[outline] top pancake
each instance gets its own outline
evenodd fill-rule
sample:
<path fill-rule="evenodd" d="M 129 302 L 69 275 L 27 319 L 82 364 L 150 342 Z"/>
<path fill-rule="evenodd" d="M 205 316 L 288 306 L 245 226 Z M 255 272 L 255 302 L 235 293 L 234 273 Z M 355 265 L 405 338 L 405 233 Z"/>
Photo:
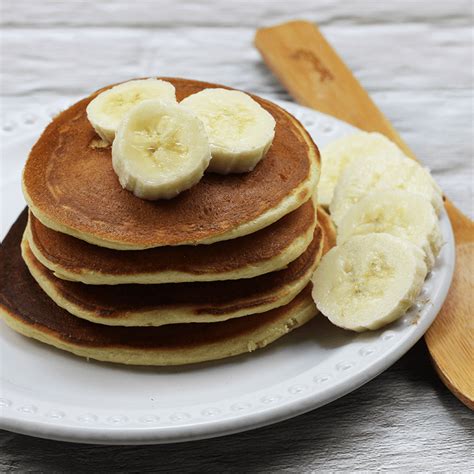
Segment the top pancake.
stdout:
<path fill-rule="evenodd" d="M 150 248 L 168 245 L 207 244 L 250 234 L 271 224 L 298 207 L 312 196 L 319 176 L 319 154 L 315 145 L 300 123 L 284 110 L 269 101 L 253 96 L 276 120 L 275 138 L 267 154 L 251 173 L 224 175 L 207 173 L 198 184 L 171 200 L 145 201 L 122 188 L 112 167 L 110 147 L 100 148 L 92 146 L 98 137 L 86 117 L 86 106 L 99 93 L 97 92 L 58 115 L 46 129 L 31 151 L 23 175 L 23 187 L 26 199 L 34 215 L 46 226 L 97 245 L 121 250 Z M 178 101 L 205 88 L 222 86 L 189 80 L 165 78 L 175 85 Z"/>

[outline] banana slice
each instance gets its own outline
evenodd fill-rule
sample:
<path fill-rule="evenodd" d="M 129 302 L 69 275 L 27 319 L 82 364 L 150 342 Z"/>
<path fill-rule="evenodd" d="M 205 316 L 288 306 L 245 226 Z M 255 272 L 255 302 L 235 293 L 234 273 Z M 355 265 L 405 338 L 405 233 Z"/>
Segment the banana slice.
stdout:
<path fill-rule="evenodd" d="M 438 219 L 431 204 L 424 196 L 405 191 L 393 190 L 373 192 L 352 206 L 342 219 L 339 225 L 337 239 L 337 244 L 341 245 L 355 235 L 364 235 L 372 233 L 386 233 L 408 240 L 423 250 L 425 254 L 425 259 L 428 269 L 431 269 L 440 250 L 443 242 Z"/>
<path fill-rule="evenodd" d="M 194 112 L 204 123 L 209 137 L 212 157 L 208 171 L 224 174 L 235 173 L 241 173 L 251 171 L 264 156 L 270 147 L 274 137 L 275 120 L 272 116 L 247 94 L 239 91 L 216 88 L 214 89 L 205 89 L 182 100 L 180 104 Z"/>
<path fill-rule="evenodd" d="M 197 183 L 202 177 L 211 157 L 208 139 L 202 122 L 190 112 L 179 105 L 157 100 L 146 100 L 133 107 L 123 118 L 112 146 L 112 164 L 122 186 L 131 191 L 138 197 L 151 200 L 163 198 L 170 199 Z"/>
<path fill-rule="evenodd" d="M 346 167 L 335 189 L 334 196 L 330 206 L 331 217 L 338 227 L 347 211 L 362 198 L 371 192 L 382 190 L 403 190 L 423 195 L 431 202 L 437 213 L 439 213 L 443 205 L 441 192 L 428 171 L 413 160 L 405 157 L 400 158 L 371 155 L 366 157 L 362 160 L 355 161 Z"/>
<path fill-rule="evenodd" d="M 414 302 L 421 289 L 427 273 L 423 252 L 417 247 L 406 240 L 387 234 L 380 233 L 353 237 L 341 245 L 333 248 L 322 259 L 313 277 L 313 298 L 319 310 L 335 325 L 355 331 L 363 331 L 369 329 L 377 329 L 399 318 Z"/>
<path fill-rule="evenodd" d="M 332 199 L 335 188 L 340 177 L 346 166 L 356 160 L 361 160 L 368 156 L 374 155 L 381 156 L 388 158 L 393 157 L 404 157 L 403 152 L 392 142 L 383 135 L 379 133 L 356 132 L 332 142 L 322 149 L 321 154 L 322 165 L 321 166 L 321 177 L 318 185 L 319 201 L 320 205 L 328 207 Z"/>
<path fill-rule="evenodd" d="M 91 101 L 87 107 L 87 113 L 88 119 L 100 137 L 107 142 L 112 143 L 119 125 L 126 112 L 130 110 L 133 106 L 144 100 L 151 99 L 157 99 L 166 100 L 176 104 L 175 88 L 171 83 L 164 81 L 151 78 L 150 79 L 136 80 L 126 82 L 113 87 L 99 94 L 96 98 Z"/>

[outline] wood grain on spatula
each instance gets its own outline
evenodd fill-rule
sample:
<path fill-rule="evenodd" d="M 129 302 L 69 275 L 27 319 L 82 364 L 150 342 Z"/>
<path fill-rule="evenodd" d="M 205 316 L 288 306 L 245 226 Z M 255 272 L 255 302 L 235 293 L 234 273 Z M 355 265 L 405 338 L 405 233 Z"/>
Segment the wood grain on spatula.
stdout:
<path fill-rule="evenodd" d="M 255 44 L 269 67 L 284 85 L 295 100 L 304 105 L 334 116 L 363 130 L 380 132 L 396 143 L 409 156 L 415 159 L 414 155 L 335 51 L 313 24 L 305 21 L 295 21 L 272 27 L 258 30 L 255 39 Z M 474 410 L 474 352 L 473 348 L 474 310 L 473 298 L 474 292 L 474 223 L 460 212 L 447 198 L 445 206 L 453 227 L 456 243 L 456 263 L 453 283 L 445 303 L 435 321 L 424 336 L 436 369 L 445 384 L 466 405 Z"/>

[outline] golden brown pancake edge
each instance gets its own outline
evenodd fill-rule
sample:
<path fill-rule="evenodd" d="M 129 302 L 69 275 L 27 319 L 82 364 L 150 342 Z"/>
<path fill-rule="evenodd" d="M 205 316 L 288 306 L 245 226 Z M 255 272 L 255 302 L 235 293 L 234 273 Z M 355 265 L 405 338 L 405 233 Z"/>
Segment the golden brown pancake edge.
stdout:
<path fill-rule="evenodd" d="M 144 365 L 175 365 L 199 362 L 227 357 L 261 348 L 311 319 L 317 312 L 311 297 L 311 283 L 289 304 L 253 317 L 231 319 L 223 322 L 207 324 L 192 323 L 157 327 L 114 327 L 95 324 L 73 316 L 58 306 L 44 293 L 31 276 L 21 256 L 19 245 L 27 217 L 25 211 L 13 226 L 2 244 L 0 251 L 1 264 L 0 275 L 0 314 L 6 323 L 19 333 L 81 356 L 106 361 Z"/>
<path fill-rule="evenodd" d="M 37 259 L 59 277 L 88 284 L 171 283 L 252 278 L 265 273 L 282 269 L 302 254 L 311 243 L 316 225 L 316 213 L 313 201 L 309 200 L 299 208 L 273 224 L 251 235 L 203 246 L 158 247 L 139 251 L 121 251 L 96 246 L 46 227 L 30 213 L 26 234 L 31 249 Z"/>
<path fill-rule="evenodd" d="M 22 240 L 22 255 L 34 279 L 54 302 L 74 315 L 100 324 L 126 326 L 158 326 L 169 324 L 198 322 L 203 323 L 210 323 L 238 317 L 245 317 L 266 311 L 289 303 L 308 283 L 321 257 L 325 243 L 324 232 L 318 227 L 314 233 L 314 239 L 306 251 L 297 259 L 289 264 L 286 268 L 249 279 L 212 282 L 202 282 L 146 285 L 140 284 L 114 285 L 91 285 L 59 279 L 35 258 L 26 240 Z"/>

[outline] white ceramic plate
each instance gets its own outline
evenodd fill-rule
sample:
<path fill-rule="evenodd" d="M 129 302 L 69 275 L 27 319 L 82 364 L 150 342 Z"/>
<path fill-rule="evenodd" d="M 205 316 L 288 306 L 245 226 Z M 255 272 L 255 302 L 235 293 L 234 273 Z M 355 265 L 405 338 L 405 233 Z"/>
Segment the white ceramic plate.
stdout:
<path fill-rule="evenodd" d="M 401 357 L 422 336 L 434 319 L 446 296 L 452 277 L 454 262 L 454 240 L 448 217 L 444 212 L 441 217 L 442 232 L 446 243 L 431 274 L 426 281 L 418 303 L 400 320 L 381 331 L 359 334 L 344 331 L 333 326 L 323 317 L 319 317 L 263 350 L 251 354 L 216 362 L 173 368 L 138 368 L 88 361 L 18 335 L 0 322 L 0 428 L 41 437 L 90 443 L 135 444 L 176 442 L 229 434 L 266 425 L 298 415 L 328 403 L 350 392 L 375 377 Z M 20 173 L 29 149 L 49 119 L 47 110 L 39 116 L 36 109 L 34 115 L 27 114 L 9 118 L 0 131 L 2 139 L 1 170 L 1 226 L 2 238 L 25 204 L 21 193 Z M 331 117 L 284 101 L 280 104 L 300 119 L 320 146 L 355 129 Z"/>

